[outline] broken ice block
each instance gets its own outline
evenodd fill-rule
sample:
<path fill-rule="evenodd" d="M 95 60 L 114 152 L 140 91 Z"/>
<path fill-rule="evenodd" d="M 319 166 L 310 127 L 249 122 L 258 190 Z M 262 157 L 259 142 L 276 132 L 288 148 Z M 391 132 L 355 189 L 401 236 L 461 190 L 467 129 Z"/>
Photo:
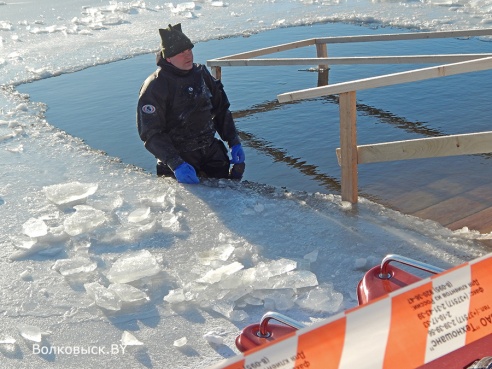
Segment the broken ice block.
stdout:
<path fill-rule="evenodd" d="M 208 343 L 218 345 L 222 345 L 224 342 L 224 338 L 212 332 L 208 332 L 203 336 L 207 341 Z"/>
<path fill-rule="evenodd" d="M 322 286 L 319 286 L 298 297 L 296 302 L 300 307 L 311 310 L 316 311 L 320 311 L 324 312 L 333 313 L 337 312 L 341 308 L 343 301 L 343 295 L 340 293 L 335 291 L 331 284 L 327 284 Z"/>
<path fill-rule="evenodd" d="M 309 287 L 314 287 L 318 285 L 318 281 L 316 275 L 310 271 L 304 270 L 296 270 L 287 273 L 283 275 L 276 276 L 271 278 L 267 281 L 267 285 L 263 288 L 279 289 L 284 288 L 293 288 L 293 289 Z"/>
<path fill-rule="evenodd" d="M 22 324 L 18 326 L 18 328 L 19 332 L 22 337 L 27 340 L 35 342 L 41 342 L 42 338 L 42 332 L 39 327 L 30 325 Z"/>
<path fill-rule="evenodd" d="M 175 303 L 177 303 L 184 302 L 186 299 L 183 289 L 179 288 L 181 289 L 170 290 L 168 294 L 164 297 L 164 301 L 165 301 L 172 304 Z"/>
<path fill-rule="evenodd" d="M 169 228 L 174 229 L 178 227 L 179 225 L 178 216 L 175 214 L 166 212 L 161 215 L 161 226 L 164 228 Z"/>
<path fill-rule="evenodd" d="M 230 318 L 232 313 L 234 309 L 234 304 L 233 302 L 219 301 L 213 301 L 211 306 L 213 310 L 219 313 L 228 318 Z"/>
<path fill-rule="evenodd" d="M 95 303 L 102 308 L 113 311 L 119 311 L 121 308 L 121 300 L 117 294 L 113 291 L 109 290 L 100 284 L 96 282 L 86 283 L 85 282 L 84 287 L 89 296 L 94 299 Z"/>
<path fill-rule="evenodd" d="M 202 265 L 210 265 L 212 262 L 217 260 L 224 261 L 228 260 L 236 248 L 230 244 L 222 245 L 203 252 L 197 253 L 197 255 Z"/>
<path fill-rule="evenodd" d="M 225 277 L 235 273 L 240 270 L 244 268 L 243 264 L 238 262 L 234 262 L 229 264 L 207 272 L 204 276 L 196 281 L 200 283 L 205 283 L 212 284 L 217 283 Z"/>
<path fill-rule="evenodd" d="M 106 216 L 104 212 L 87 205 L 78 205 L 73 208 L 77 211 L 69 217 L 64 221 L 64 228 L 65 232 L 71 236 L 74 236 L 89 232 L 93 230 L 102 224 L 106 221 Z"/>
<path fill-rule="evenodd" d="M 175 340 L 173 344 L 176 347 L 182 347 L 186 345 L 187 343 L 187 339 L 186 337 L 182 337 L 182 338 Z"/>
<path fill-rule="evenodd" d="M 13 337 L 7 336 L 3 336 L 5 337 L 0 338 L 0 344 L 7 345 L 12 345 L 16 343 L 16 341 Z"/>
<path fill-rule="evenodd" d="M 85 199 L 96 192 L 99 184 L 89 183 L 81 183 L 76 181 L 62 184 L 58 184 L 44 187 L 43 190 L 47 198 L 52 202 L 58 205 L 66 204 Z"/>
<path fill-rule="evenodd" d="M 48 232 L 48 228 L 46 224 L 43 220 L 39 219 L 31 218 L 25 222 L 22 226 L 23 233 L 28 236 L 33 238 L 45 236 Z"/>
<path fill-rule="evenodd" d="M 147 250 L 141 250 L 134 253 L 120 257 L 112 266 L 106 277 L 113 283 L 126 283 L 138 280 L 142 278 L 156 275 L 161 271 L 161 267 L 158 264 L 154 256 Z"/>
<path fill-rule="evenodd" d="M 145 220 L 149 217 L 150 213 L 150 207 L 144 207 L 146 208 L 141 208 L 137 209 L 130 213 L 128 217 L 128 221 L 132 223 L 137 223 L 141 222 Z"/>
<path fill-rule="evenodd" d="M 318 250 L 316 250 L 304 255 L 304 259 L 305 259 L 312 263 L 316 261 L 318 257 Z"/>
<path fill-rule="evenodd" d="M 146 293 L 135 287 L 127 284 L 115 283 L 108 286 L 108 290 L 115 292 L 118 296 L 123 302 L 138 302 L 146 300 L 148 301 L 150 299 Z"/>
<path fill-rule="evenodd" d="M 129 332 L 128 331 L 124 331 L 122 335 L 121 342 L 122 345 L 125 346 L 138 346 L 143 345 L 143 342 L 139 341 L 136 337 Z"/>
<path fill-rule="evenodd" d="M 256 267 L 256 273 L 257 275 L 267 279 L 271 277 L 283 274 L 293 270 L 297 268 L 297 262 L 293 260 L 282 258 L 282 259 L 271 261 L 267 263 L 263 262 L 258 263 Z"/>
<path fill-rule="evenodd" d="M 98 267 L 96 262 L 84 257 L 76 257 L 72 259 L 61 259 L 56 261 L 52 268 L 54 270 L 58 271 L 61 275 L 66 276 L 72 275 L 80 273 L 88 273 L 93 271 Z"/>
<path fill-rule="evenodd" d="M 230 317 L 231 321 L 237 321 L 235 322 L 243 321 L 249 317 L 249 316 L 246 311 L 240 310 L 234 310 L 230 313 Z"/>

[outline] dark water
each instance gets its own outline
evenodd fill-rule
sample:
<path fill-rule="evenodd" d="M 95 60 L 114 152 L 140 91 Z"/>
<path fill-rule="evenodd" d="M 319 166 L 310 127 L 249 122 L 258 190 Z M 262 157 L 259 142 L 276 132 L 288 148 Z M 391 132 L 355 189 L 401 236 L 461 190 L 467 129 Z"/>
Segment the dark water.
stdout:
<path fill-rule="evenodd" d="M 241 67 L 223 68 L 222 78 L 246 151 L 247 167 L 244 179 L 299 190 L 339 193 L 340 171 L 334 150 L 339 146 L 339 117 L 337 97 L 332 96 L 288 104 L 277 104 L 276 94 L 317 86 L 318 75 L 307 66 L 282 66 L 278 67 Z M 47 118 L 49 122 L 72 135 L 81 138 L 91 146 L 155 174 L 155 158 L 146 151 L 137 135 L 135 123 L 135 109 L 140 84 L 155 68 L 155 55 L 144 55 L 20 86 L 19 91 L 30 94 L 32 100 L 47 103 Z M 485 71 L 363 91 L 357 93 L 358 127 L 358 144 L 364 144 L 489 130 L 492 71 Z M 426 185 L 442 178 L 452 178 L 465 187 L 489 182 L 492 178 L 491 163 L 488 155 L 477 155 L 359 165 L 359 189 L 361 194 L 383 203 L 388 197 L 397 196 L 413 188 Z M 232 38 L 199 43 L 194 47 L 195 61 L 205 63 L 209 59 L 258 48 L 315 37 L 406 32 L 394 29 L 375 29 L 354 25 L 328 23 L 310 26 L 282 28 L 246 37 Z M 329 45 L 329 56 L 396 55 L 492 52 L 492 43 L 473 38 L 342 44 Z M 329 84 L 424 67 L 429 65 L 356 65 L 352 66 L 333 66 L 329 72 Z M 314 46 L 272 55 L 272 57 L 315 57 Z"/>

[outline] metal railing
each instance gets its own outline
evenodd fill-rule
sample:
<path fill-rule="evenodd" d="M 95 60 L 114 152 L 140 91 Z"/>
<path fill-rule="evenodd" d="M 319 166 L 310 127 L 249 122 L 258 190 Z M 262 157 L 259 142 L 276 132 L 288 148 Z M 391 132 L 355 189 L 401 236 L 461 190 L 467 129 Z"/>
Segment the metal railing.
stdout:
<path fill-rule="evenodd" d="M 483 36 L 492 36 L 492 29 L 454 31 L 350 36 L 315 38 L 269 47 L 209 60 L 207 64 L 216 78 L 221 78 L 221 68 L 227 66 L 266 66 L 289 65 L 319 65 L 318 87 L 279 94 L 277 98 L 281 103 L 332 95 L 339 95 L 340 128 L 340 148 L 335 150 L 341 169 L 341 190 L 342 200 L 357 204 L 358 198 L 358 182 L 357 165 L 366 163 L 460 155 L 480 154 L 492 152 L 492 131 L 428 138 L 363 145 L 357 145 L 356 132 L 356 95 L 357 91 L 460 74 L 492 69 L 492 54 L 455 54 L 433 55 L 387 56 L 328 58 L 327 44 L 336 43 L 408 40 Z M 435 66 L 334 84 L 328 86 L 327 71 L 330 65 L 343 64 L 385 64 L 449 63 Z M 312 45 L 316 46 L 317 58 L 276 58 L 261 59 L 257 57 Z"/>

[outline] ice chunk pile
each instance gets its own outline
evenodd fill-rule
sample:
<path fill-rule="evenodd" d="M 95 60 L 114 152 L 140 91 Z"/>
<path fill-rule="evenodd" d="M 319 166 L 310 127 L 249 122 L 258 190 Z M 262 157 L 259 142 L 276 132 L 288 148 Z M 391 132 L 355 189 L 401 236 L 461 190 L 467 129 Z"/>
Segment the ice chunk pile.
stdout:
<path fill-rule="evenodd" d="M 212 310 L 219 313 L 233 321 L 242 321 L 249 317 L 245 309 L 249 306 L 262 306 L 267 310 L 284 311 L 297 305 L 305 309 L 333 313 L 342 308 L 343 296 L 334 290 L 332 286 L 319 286 L 316 275 L 309 270 L 297 269 L 297 261 L 284 258 L 268 261 L 259 261 L 253 267 L 245 268 L 244 264 L 234 259 L 235 255 L 244 255 L 240 245 L 233 246 L 230 242 L 207 251 L 196 254 L 197 258 L 206 268 L 202 275 L 192 281 L 187 282 L 172 290 L 163 298 L 165 302 L 174 305 L 196 303 L 200 308 Z M 317 252 L 312 252 L 305 257 L 309 260 L 316 260 Z"/>
<path fill-rule="evenodd" d="M 137 304 L 144 303 L 150 300 L 147 294 L 140 289 L 128 283 L 138 281 L 146 277 L 154 276 L 160 272 L 161 268 L 156 259 L 148 250 L 140 250 L 140 251 L 128 253 L 122 256 L 115 261 L 106 275 L 107 279 L 111 282 L 107 287 L 96 281 L 84 283 L 84 287 L 89 297 L 93 299 L 96 305 L 106 310 L 115 312 L 121 310 L 125 304 Z M 68 267 L 62 268 L 66 264 L 59 261 L 54 265 L 62 274 Z M 87 264 L 83 264 L 83 268 L 87 268 Z M 73 262 L 67 265 L 73 266 Z M 69 269 L 70 272 L 76 269 Z"/>
<path fill-rule="evenodd" d="M 317 277 L 310 269 L 310 264 L 316 261 L 318 254 L 317 250 L 312 251 L 300 259 L 262 260 L 255 246 L 247 241 L 228 234 L 218 233 L 218 244 L 208 249 L 199 239 L 196 254 L 186 255 L 186 265 L 193 265 L 193 269 L 182 273 L 179 269 L 163 269 L 163 261 L 145 248 L 125 252 L 117 258 L 90 253 L 95 244 L 116 244 L 132 240 L 146 232 L 161 230 L 169 234 L 180 229 L 181 212 L 176 210 L 176 190 L 171 187 L 149 189 L 138 194 L 131 202 L 119 192 L 96 194 L 100 184 L 91 183 L 69 182 L 45 187 L 43 191 L 47 201 L 38 217 L 29 219 L 22 225 L 22 236 L 12 238 L 17 246 L 24 254 L 52 250 L 44 246 L 55 244 L 65 250 L 68 257 L 55 261 L 51 268 L 73 283 L 83 284 L 87 295 L 98 308 L 114 313 L 135 306 L 149 302 L 152 296 L 164 296 L 161 302 L 175 308 L 177 304 L 217 312 L 232 321 L 242 321 L 248 318 L 248 307 L 262 307 L 266 310 L 286 311 L 297 305 L 305 309 L 336 313 L 343 303 L 343 296 L 327 286 L 319 286 Z M 265 209 L 256 204 L 255 212 L 261 212 Z"/>
<path fill-rule="evenodd" d="M 12 243 L 20 250 L 10 256 L 13 260 L 35 253 L 41 253 L 54 255 L 80 241 L 80 237 L 94 237 L 99 243 L 112 244 L 122 241 L 134 241 L 145 234 L 162 230 L 167 233 L 180 231 L 180 214 L 175 212 L 175 189 L 166 188 L 154 190 L 148 193 L 142 192 L 135 203 L 130 204 L 124 201 L 120 191 L 96 193 L 100 185 L 96 183 L 83 183 L 75 181 L 46 186 L 41 191 L 45 199 L 45 203 L 39 205 L 41 209 L 36 217 L 31 217 L 22 224 L 21 234 L 11 236 Z"/>

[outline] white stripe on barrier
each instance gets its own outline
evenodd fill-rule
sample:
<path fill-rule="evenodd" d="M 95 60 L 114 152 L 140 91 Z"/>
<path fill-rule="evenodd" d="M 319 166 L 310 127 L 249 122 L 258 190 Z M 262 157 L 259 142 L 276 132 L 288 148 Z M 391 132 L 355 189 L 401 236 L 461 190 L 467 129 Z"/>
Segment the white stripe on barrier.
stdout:
<path fill-rule="evenodd" d="M 365 308 L 356 310 L 347 315 L 347 326 L 341 361 L 339 367 L 341 369 L 366 368 L 375 369 L 383 367 L 384 355 L 389 331 L 391 316 L 391 299 L 387 298 L 365 306 Z M 364 365 L 360 366 L 362 361 Z"/>
<path fill-rule="evenodd" d="M 468 322 L 468 315 L 470 303 L 471 277 L 471 269 L 469 265 L 452 272 L 452 282 L 448 272 L 433 279 L 432 288 L 432 309 L 428 323 L 427 343 L 425 361 L 429 362 L 441 356 L 464 346 L 466 341 L 466 329 Z"/>

